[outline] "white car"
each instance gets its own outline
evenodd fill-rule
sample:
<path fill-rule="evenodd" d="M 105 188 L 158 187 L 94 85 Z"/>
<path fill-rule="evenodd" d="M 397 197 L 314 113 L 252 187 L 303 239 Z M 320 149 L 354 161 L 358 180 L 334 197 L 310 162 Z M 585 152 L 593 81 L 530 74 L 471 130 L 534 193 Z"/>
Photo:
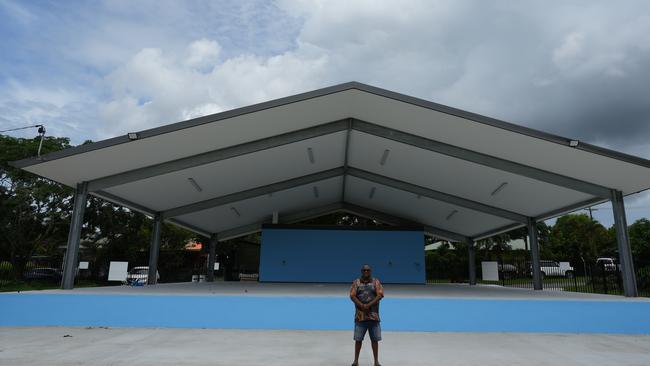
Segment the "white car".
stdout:
<path fill-rule="evenodd" d="M 542 277 L 549 276 L 573 278 L 575 274 L 574 268 L 567 262 L 560 262 L 545 260 L 540 260 L 540 268 Z M 532 268 L 530 274 L 532 277 Z"/>
<path fill-rule="evenodd" d="M 607 272 L 613 272 L 617 270 L 617 266 L 613 258 L 605 257 L 601 258 L 598 258 L 596 262 L 597 265 L 599 269 L 603 269 Z"/>
<path fill-rule="evenodd" d="M 143 285 L 147 284 L 148 280 L 148 276 L 149 266 L 139 266 L 137 267 L 133 267 L 128 273 L 124 283 L 128 285 Z M 157 270 L 156 277 L 157 281 L 161 278 Z"/>

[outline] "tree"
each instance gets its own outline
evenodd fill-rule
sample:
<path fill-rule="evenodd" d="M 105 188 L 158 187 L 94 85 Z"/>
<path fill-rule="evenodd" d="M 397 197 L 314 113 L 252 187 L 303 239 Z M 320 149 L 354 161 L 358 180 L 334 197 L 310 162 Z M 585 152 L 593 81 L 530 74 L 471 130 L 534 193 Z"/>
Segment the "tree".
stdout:
<path fill-rule="evenodd" d="M 556 260 L 569 260 L 574 264 L 583 262 L 594 263 L 598 257 L 612 254 L 615 249 L 614 241 L 607 229 L 595 220 L 591 219 L 587 214 L 570 214 L 561 217 L 557 220 L 550 233 L 548 246 L 549 252 Z"/>
<path fill-rule="evenodd" d="M 0 136 L 0 256 L 6 257 L 11 261 L 16 278 L 22 273 L 28 260 L 36 254 L 49 255 L 55 254 L 58 246 L 65 242 L 67 236 L 71 202 L 72 190 L 62 185 L 12 167 L 8 164 L 10 161 L 22 159 L 36 155 L 40 138 L 29 139 Z M 70 147 L 68 138 L 46 137 L 43 141 L 42 154 Z"/>
<path fill-rule="evenodd" d="M 641 218 L 633 223 L 629 228 L 630 245 L 631 245 L 633 256 L 636 262 L 643 263 L 646 265 L 650 265 L 650 221 L 646 218 Z"/>
<path fill-rule="evenodd" d="M 63 253 L 60 248 L 66 244 L 72 208 L 73 190 L 63 185 L 10 166 L 8 162 L 27 158 L 37 154 L 40 137 L 32 139 L 17 138 L 0 135 L 0 262 L 6 258 L 11 261 L 15 277 L 20 278 L 26 264 L 35 255 L 45 255 L 60 261 Z M 125 260 L 136 263 L 142 252 L 149 250 L 152 222 L 144 215 L 88 195 L 81 237 L 84 247 L 84 255 L 99 263 L 106 263 L 110 260 Z M 164 224 L 161 237 L 161 250 L 175 250 L 182 249 L 189 239 L 197 236 L 184 229 Z M 42 154 L 64 149 L 70 147 L 69 138 L 46 137 L 43 142 Z M 92 268 L 93 272 L 97 273 L 98 268 Z"/>

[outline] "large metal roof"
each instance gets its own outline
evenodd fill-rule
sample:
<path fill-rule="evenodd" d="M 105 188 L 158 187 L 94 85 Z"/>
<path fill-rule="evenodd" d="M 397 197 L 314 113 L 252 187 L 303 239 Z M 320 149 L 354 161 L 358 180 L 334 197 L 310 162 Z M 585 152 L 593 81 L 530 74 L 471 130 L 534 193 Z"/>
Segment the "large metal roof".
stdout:
<path fill-rule="evenodd" d="M 122 136 L 12 163 L 17 167 L 72 187 L 87 181 L 91 194 L 151 215 L 159 214 L 166 220 L 204 235 L 217 234 L 221 240 L 257 231 L 277 212 L 281 223 L 290 223 L 333 212 L 345 211 L 399 225 L 418 225 L 437 237 L 452 240 L 479 239 L 525 225 L 529 218 L 540 220 L 611 199 L 613 189 L 629 194 L 650 188 L 650 160 L 632 156 L 355 82 L 351 82 L 140 132 L 136 140 Z"/>

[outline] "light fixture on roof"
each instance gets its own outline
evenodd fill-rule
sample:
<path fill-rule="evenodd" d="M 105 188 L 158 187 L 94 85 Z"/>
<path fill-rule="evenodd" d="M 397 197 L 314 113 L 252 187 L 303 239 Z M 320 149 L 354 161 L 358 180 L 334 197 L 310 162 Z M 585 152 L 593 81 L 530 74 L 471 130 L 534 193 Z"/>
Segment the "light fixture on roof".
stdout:
<path fill-rule="evenodd" d="M 446 218 L 446 220 L 449 220 L 459 211 L 454 209 Z"/>
<path fill-rule="evenodd" d="M 380 165 L 382 166 L 386 164 L 387 159 L 390 152 L 390 150 L 386 149 L 385 149 L 383 153 L 380 161 Z"/>
<path fill-rule="evenodd" d="M 569 146 L 572 147 L 577 147 L 579 145 L 579 141 L 577 140 L 570 140 L 569 142 Z"/>
<path fill-rule="evenodd" d="M 202 192 L 202 189 L 194 179 L 190 177 L 191 178 L 187 178 L 190 183 L 198 192 Z"/>
<path fill-rule="evenodd" d="M 234 213 L 239 217 L 241 217 L 241 215 L 239 211 L 234 207 L 229 208 L 232 209 L 230 210 L 234 212 L 232 213 Z"/>
<path fill-rule="evenodd" d="M 491 196 L 495 196 L 497 194 L 504 188 L 509 184 L 506 182 L 502 182 L 491 194 Z"/>
<path fill-rule="evenodd" d="M 315 198 L 319 198 L 319 191 L 317 186 L 314 186 L 313 189 L 313 193 L 315 197 Z"/>
<path fill-rule="evenodd" d="M 315 161 L 313 150 L 310 146 L 307 150 L 309 160 L 312 165 L 313 163 L 314 165 Z"/>
<path fill-rule="evenodd" d="M 376 189 L 376 187 L 372 187 L 369 193 L 369 199 L 373 199 Z"/>
<path fill-rule="evenodd" d="M 139 139 L 139 134 L 135 132 L 129 132 L 127 135 L 130 140 L 135 140 Z"/>

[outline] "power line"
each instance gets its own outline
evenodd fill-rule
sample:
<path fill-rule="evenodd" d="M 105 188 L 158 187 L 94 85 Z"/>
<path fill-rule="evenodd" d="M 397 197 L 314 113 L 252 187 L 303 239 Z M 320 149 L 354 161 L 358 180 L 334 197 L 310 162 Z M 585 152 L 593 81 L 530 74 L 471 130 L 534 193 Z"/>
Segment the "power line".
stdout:
<path fill-rule="evenodd" d="M 36 125 L 35 125 L 23 127 L 19 127 L 0 131 L 0 133 L 1 133 L 20 130 L 32 128 L 38 128 L 38 133 L 40 137 L 39 148 L 38 146 L 37 156 L 40 158 L 43 142 L 46 131 L 44 125 L 40 124 Z"/>
<path fill-rule="evenodd" d="M 5 130 L 1 130 L 0 133 L 3 133 L 13 131 L 21 130 L 26 129 L 39 127 L 40 128 L 44 126 L 42 125 L 38 124 L 40 125 L 34 125 L 23 127 L 14 128 Z M 39 132 L 40 134 L 40 131 Z"/>

